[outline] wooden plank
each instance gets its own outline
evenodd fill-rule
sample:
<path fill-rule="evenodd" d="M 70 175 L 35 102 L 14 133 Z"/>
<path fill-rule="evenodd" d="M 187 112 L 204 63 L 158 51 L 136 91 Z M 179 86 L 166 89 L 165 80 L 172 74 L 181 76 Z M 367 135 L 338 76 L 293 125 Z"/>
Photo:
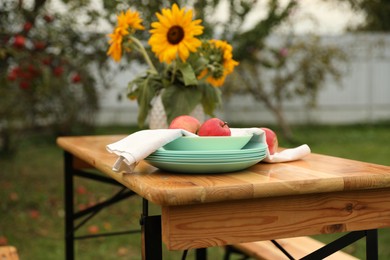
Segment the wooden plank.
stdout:
<path fill-rule="evenodd" d="M 76 157 L 74 157 L 73 164 L 74 165 L 72 165 L 74 169 L 88 169 L 93 168 L 93 166 L 86 162 Z"/>
<path fill-rule="evenodd" d="M 163 240 L 169 250 L 179 250 L 191 248 L 199 248 L 266 240 L 320 234 L 325 234 L 359 230 L 382 228 L 390 225 L 390 188 L 385 189 L 316 194 L 306 194 L 294 196 L 233 201 L 228 203 L 212 203 L 182 206 L 162 207 L 162 224 Z"/>
<path fill-rule="evenodd" d="M 0 246 L 0 259 L 3 260 L 19 260 L 19 256 L 17 252 L 17 249 L 13 246 Z"/>
<path fill-rule="evenodd" d="M 284 260 L 289 259 L 270 241 L 258 241 L 254 242 L 236 244 L 232 246 L 254 258 L 260 260 Z M 280 239 L 276 240 L 288 253 L 296 259 L 300 259 L 305 256 L 317 250 L 325 245 L 325 244 L 317 240 L 313 239 L 309 237 L 295 237 L 293 238 Z M 359 259 L 346 253 L 341 251 L 339 251 L 324 259 L 329 260 L 356 260 Z"/>
<path fill-rule="evenodd" d="M 347 190 L 372 189 L 390 187 L 390 167 L 327 156 L 315 154 L 311 154 L 302 160 L 286 163 L 269 164 L 265 163 L 260 163 L 243 171 L 223 174 L 181 174 L 166 172 L 160 170 L 143 162 L 139 163 L 132 174 L 112 172 L 112 167 L 118 156 L 106 152 L 106 145 L 119 140 L 124 136 L 114 136 L 61 137 L 57 139 L 58 145 L 75 155 L 79 159 L 103 172 L 155 204 L 167 206 L 216 202 L 221 201 L 305 194 L 324 192 L 333 192 Z"/>

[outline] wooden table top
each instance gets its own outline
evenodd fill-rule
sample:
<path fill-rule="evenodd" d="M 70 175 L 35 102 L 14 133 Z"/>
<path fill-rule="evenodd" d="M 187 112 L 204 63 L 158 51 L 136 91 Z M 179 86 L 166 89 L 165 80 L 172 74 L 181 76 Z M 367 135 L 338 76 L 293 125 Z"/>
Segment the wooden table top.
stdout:
<path fill-rule="evenodd" d="M 197 204 L 233 200 L 284 196 L 293 195 L 323 193 L 386 188 L 390 188 L 390 167 L 386 166 L 323 155 L 313 153 L 301 160 L 285 163 L 260 163 L 245 170 L 231 173 L 215 174 L 185 174 L 165 172 L 154 167 L 144 162 L 140 162 L 135 169 L 134 173 L 115 172 L 111 169 L 118 156 L 106 151 L 106 145 L 117 141 L 125 137 L 124 135 L 111 135 L 109 136 L 95 136 L 61 137 L 57 138 L 57 144 L 62 148 L 84 162 L 108 175 L 143 197 L 156 204 L 166 206 Z"/>

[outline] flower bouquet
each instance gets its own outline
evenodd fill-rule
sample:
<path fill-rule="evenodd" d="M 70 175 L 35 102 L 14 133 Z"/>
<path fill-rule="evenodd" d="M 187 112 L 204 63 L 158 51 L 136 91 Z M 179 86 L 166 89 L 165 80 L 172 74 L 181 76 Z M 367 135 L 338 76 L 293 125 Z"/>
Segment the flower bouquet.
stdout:
<path fill-rule="evenodd" d="M 205 113 L 213 117 L 214 110 L 221 104 L 221 92 L 219 88 L 224 82 L 227 75 L 231 73 L 239 63 L 232 58 L 232 47 L 227 42 L 220 40 L 201 40 L 197 38 L 203 33 L 203 27 L 200 19 L 194 20 L 192 10 L 180 9 L 175 3 L 171 9 L 162 9 L 161 13 L 156 13 L 157 21 L 151 23 L 150 36 L 148 43 L 155 56 L 151 57 L 143 44 L 136 36 L 137 31 L 145 30 L 140 15 L 137 11 L 128 10 L 117 15 L 117 25 L 109 36 L 109 48 L 107 54 L 119 62 L 124 52 L 137 51 L 141 53 L 149 68 L 141 75 L 132 80 L 128 86 L 128 98 L 136 99 L 139 107 L 138 123 L 142 128 L 149 113 L 153 99 L 160 95 L 165 111 L 168 123 L 177 116 L 191 113 L 197 105 L 201 104 Z M 152 58 L 157 58 L 159 62 L 156 67 L 153 63 Z"/>

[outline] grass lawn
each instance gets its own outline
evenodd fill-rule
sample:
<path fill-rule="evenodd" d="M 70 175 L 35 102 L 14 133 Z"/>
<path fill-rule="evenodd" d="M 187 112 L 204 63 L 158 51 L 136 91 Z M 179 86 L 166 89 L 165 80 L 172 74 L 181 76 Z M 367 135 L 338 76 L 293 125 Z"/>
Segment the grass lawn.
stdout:
<path fill-rule="evenodd" d="M 13 157 L 0 155 L 0 243 L 7 243 L 16 246 L 22 259 L 64 259 L 64 222 L 63 189 L 63 173 L 62 152 L 55 144 L 55 139 L 37 135 L 29 138 L 20 143 L 18 152 Z M 385 123 L 377 125 L 327 126 L 299 126 L 292 128 L 296 138 L 296 144 L 288 143 L 284 140 L 280 140 L 281 146 L 290 147 L 305 143 L 309 145 L 313 152 L 326 154 L 381 164 L 390 165 L 390 124 Z M 140 259 L 140 234 L 80 240 L 76 242 L 76 256 L 80 259 Z M 117 231 L 132 229 L 138 229 L 138 224 L 141 207 L 139 197 L 134 197 L 119 203 L 100 213 L 77 231 L 77 235 Z M 75 189 L 76 195 L 75 207 L 80 209 L 106 199 L 113 195 L 119 187 L 96 183 L 90 183 L 82 179 L 76 179 Z M 380 230 L 380 259 L 390 259 L 390 229 Z M 98 128 L 94 134 L 103 134 L 130 133 L 137 128 L 114 127 Z M 347 248 L 348 252 L 362 259 L 365 259 L 363 243 L 358 243 Z M 211 250 L 209 259 L 222 259 L 223 251 L 220 247 Z M 164 252 L 165 259 L 181 259 L 181 252 Z M 317 236 L 319 240 L 328 241 L 335 236 Z M 187 259 L 192 259 L 192 249 Z"/>

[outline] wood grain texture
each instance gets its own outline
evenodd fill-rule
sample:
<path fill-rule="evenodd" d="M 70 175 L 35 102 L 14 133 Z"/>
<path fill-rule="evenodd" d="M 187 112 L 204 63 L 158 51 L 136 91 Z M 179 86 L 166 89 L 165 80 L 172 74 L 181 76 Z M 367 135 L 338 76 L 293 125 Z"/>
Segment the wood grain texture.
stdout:
<path fill-rule="evenodd" d="M 316 154 L 312 154 L 299 161 L 271 164 L 261 163 L 239 172 L 220 174 L 176 174 L 162 171 L 142 161 L 138 164 L 133 173 L 115 172 L 111 168 L 118 157 L 106 151 L 106 145 L 119 140 L 126 136 L 86 136 L 82 137 L 61 137 L 57 139 L 58 145 L 74 156 L 73 167 L 93 167 L 108 175 L 151 202 L 162 206 L 162 233 L 164 242 L 170 250 L 176 250 L 224 245 L 273 239 L 386 227 L 390 226 L 390 167 Z"/>
<path fill-rule="evenodd" d="M 164 242 L 170 250 L 179 250 L 189 248 L 199 248 L 266 240 L 320 234 L 336 233 L 357 230 L 375 229 L 390 226 L 390 188 L 385 189 L 326 193 L 316 194 L 307 194 L 269 198 L 263 198 L 225 202 L 220 202 L 182 206 L 170 206 L 162 207 L 162 229 Z"/>
<path fill-rule="evenodd" d="M 14 246 L 0 246 L 0 259 L 3 260 L 19 260 L 19 256 L 17 250 Z"/>
<path fill-rule="evenodd" d="M 262 260 L 288 260 L 287 256 L 282 253 L 271 241 L 256 241 L 258 242 L 244 243 L 232 245 L 236 248 L 250 256 L 255 259 Z M 293 237 L 295 238 L 280 239 L 276 240 L 288 253 L 296 259 L 300 259 L 305 256 L 317 250 L 325 245 L 319 241 L 316 240 L 309 237 Z M 359 259 L 341 251 L 338 251 L 330 256 L 325 258 L 325 260 L 357 260 Z"/>
<path fill-rule="evenodd" d="M 273 164 L 261 163 L 239 172 L 220 174 L 174 174 L 162 171 L 144 162 L 140 162 L 133 173 L 121 173 L 113 172 L 111 168 L 117 157 L 106 150 L 106 145 L 122 139 L 124 135 L 110 136 L 61 137 L 57 139 L 58 146 L 71 153 L 81 160 L 103 172 L 155 204 L 164 205 L 183 205 L 216 202 L 230 200 L 238 200 L 279 196 L 333 192 L 347 190 L 359 190 L 374 189 L 390 187 L 390 167 L 334 157 L 315 154 L 311 154 L 303 159 L 294 162 Z"/>

